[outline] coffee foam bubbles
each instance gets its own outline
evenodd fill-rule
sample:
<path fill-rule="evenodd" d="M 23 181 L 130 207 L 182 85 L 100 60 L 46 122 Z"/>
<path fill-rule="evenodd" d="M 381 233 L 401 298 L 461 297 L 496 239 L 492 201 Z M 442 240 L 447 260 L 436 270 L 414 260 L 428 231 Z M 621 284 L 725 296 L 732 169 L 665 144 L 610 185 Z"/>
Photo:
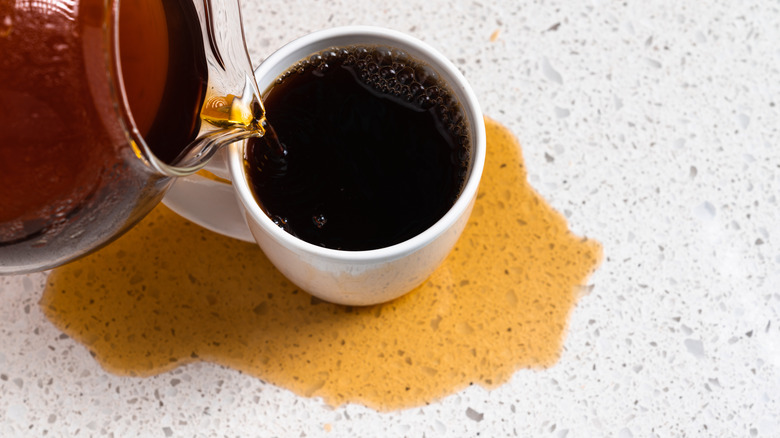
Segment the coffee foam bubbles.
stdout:
<path fill-rule="evenodd" d="M 333 47 L 314 54 L 294 65 L 276 80 L 277 85 L 293 74 L 302 74 L 313 68 L 314 76 L 324 76 L 329 69 L 344 68 L 350 71 L 365 85 L 375 92 L 390 97 L 403 104 L 415 107 L 420 110 L 432 111 L 442 126 L 456 141 L 452 146 L 459 146 L 453 155 L 453 162 L 468 163 L 472 147 L 467 124 L 462 106 L 446 83 L 441 78 L 434 68 L 410 56 L 404 50 L 383 46 L 360 45 L 344 47 Z"/>

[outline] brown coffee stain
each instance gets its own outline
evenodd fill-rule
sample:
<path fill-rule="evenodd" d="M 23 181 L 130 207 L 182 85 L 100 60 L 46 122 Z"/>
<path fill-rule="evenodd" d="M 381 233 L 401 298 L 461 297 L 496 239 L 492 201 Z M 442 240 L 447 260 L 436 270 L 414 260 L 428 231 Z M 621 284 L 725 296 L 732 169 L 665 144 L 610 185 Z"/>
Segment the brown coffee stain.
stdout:
<path fill-rule="evenodd" d="M 450 257 L 420 288 L 390 303 L 367 307 L 346 307 L 322 302 L 297 289 L 276 270 L 256 246 L 206 231 L 160 206 L 129 233 L 101 251 L 52 272 L 40 304 L 46 315 L 59 329 L 85 345 L 106 370 L 120 375 L 151 376 L 194 361 L 204 360 L 228 366 L 307 397 L 321 397 L 329 404 L 358 403 L 383 411 L 423 405 L 453 393 L 473 383 L 492 389 L 506 382 L 517 369 L 551 367 L 560 356 L 569 314 L 602 256 L 599 243 L 570 234 L 564 218 L 554 210 L 528 185 L 518 143 L 509 130 L 487 118 L 488 154 L 483 181 L 471 220 Z"/>

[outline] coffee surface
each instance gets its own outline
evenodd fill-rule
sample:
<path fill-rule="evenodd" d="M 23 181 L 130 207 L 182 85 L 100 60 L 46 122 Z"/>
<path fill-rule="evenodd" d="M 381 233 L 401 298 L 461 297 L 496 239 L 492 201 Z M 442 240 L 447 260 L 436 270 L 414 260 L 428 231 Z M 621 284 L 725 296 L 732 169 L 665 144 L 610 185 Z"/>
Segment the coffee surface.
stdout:
<path fill-rule="evenodd" d="M 468 172 L 471 146 L 461 106 L 431 68 L 394 49 L 379 47 L 333 48 L 314 55 L 291 68 L 267 92 L 264 100 L 267 118 L 284 147 L 283 151 L 270 145 L 268 138 L 253 139 L 248 143 L 246 161 L 250 184 L 262 208 L 280 227 L 305 241 L 333 249 L 352 250 L 369 250 L 397 244 L 426 230 L 446 213 L 458 197 Z"/>

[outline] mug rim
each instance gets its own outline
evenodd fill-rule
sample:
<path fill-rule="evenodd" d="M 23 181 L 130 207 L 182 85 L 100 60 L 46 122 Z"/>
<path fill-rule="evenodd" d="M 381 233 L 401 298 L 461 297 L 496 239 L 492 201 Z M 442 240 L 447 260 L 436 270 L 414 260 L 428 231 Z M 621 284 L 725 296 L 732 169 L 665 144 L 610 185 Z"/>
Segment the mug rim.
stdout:
<path fill-rule="evenodd" d="M 372 26 L 343 26 L 316 31 L 305 35 L 286 44 L 267 57 L 255 70 L 255 78 L 261 78 L 279 68 L 280 62 L 302 50 L 309 50 L 290 64 L 281 66 L 281 71 L 269 80 L 269 84 L 280 74 L 289 69 L 293 64 L 309 55 L 334 46 L 360 44 L 397 44 L 401 50 L 413 51 L 412 55 L 435 68 L 440 75 L 447 76 L 446 81 L 463 107 L 470 125 L 473 148 L 469 175 L 456 201 L 443 216 L 427 229 L 404 241 L 385 247 L 366 250 L 343 250 L 324 247 L 307 242 L 283 230 L 263 211 L 249 186 L 244 164 L 245 141 L 230 144 L 228 161 L 233 184 L 239 199 L 245 210 L 266 233 L 283 246 L 329 260 L 353 263 L 375 263 L 379 260 L 393 260 L 415 252 L 432 242 L 439 236 L 451 228 L 468 209 L 477 192 L 483 172 L 486 152 L 486 135 L 483 115 L 475 94 L 463 75 L 452 62 L 431 46 L 410 35 L 390 29 Z M 328 43 L 318 49 L 325 42 L 339 39 L 352 41 L 348 43 Z M 264 93 L 267 86 L 261 86 Z"/>

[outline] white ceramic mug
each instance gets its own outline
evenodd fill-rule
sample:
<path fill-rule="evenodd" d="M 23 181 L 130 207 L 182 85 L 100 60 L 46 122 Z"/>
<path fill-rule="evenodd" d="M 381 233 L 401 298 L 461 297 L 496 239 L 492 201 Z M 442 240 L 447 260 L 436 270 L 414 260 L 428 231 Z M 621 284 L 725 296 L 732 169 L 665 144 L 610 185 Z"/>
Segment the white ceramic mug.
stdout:
<path fill-rule="evenodd" d="M 470 171 L 459 198 L 446 214 L 427 230 L 403 242 L 380 249 L 357 251 L 334 250 L 308 243 L 286 232 L 272 221 L 258 205 L 249 186 L 244 164 L 245 142 L 231 144 L 225 157 L 219 157 L 208 168 L 221 177 L 229 177 L 252 236 L 275 266 L 289 279 L 303 290 L 326 301 L 349 305 L 370 305 L 392 300 L 419 286 L 444 260 L 454 246 L 469 218 L 476 196 L 483 169 L 486 150 L 486 138 L 483 117 L 476 97 L 465 79 L 453 64 L 433 48 L 406 34 L 382 28 L 359 26 L 349 26 L 318 31 L 289 43 L 267 58 L 254 73 L 260 90 L 268 89 L 277 78 L 299 61 L 328 48 L 358 45 L 379 45 L 401 49 L 436 70 L 440 77 L 449 87 L 463 107 L 473 146 Z M 220 183 L 190 177 L 188 184 L 212 185 Z M 174 202 L 166 202 L 185 217 L 192 217 Z M 201 199 L 198 205 L 208 205 Z M 222 195 L 218 202 L 225 203 Z M 232 236 L 242 238 L 237 232 Z M 220 194 L 227 189 L 222 186 Z M 195 221 L 202 224 L 209 221 Z"/>

